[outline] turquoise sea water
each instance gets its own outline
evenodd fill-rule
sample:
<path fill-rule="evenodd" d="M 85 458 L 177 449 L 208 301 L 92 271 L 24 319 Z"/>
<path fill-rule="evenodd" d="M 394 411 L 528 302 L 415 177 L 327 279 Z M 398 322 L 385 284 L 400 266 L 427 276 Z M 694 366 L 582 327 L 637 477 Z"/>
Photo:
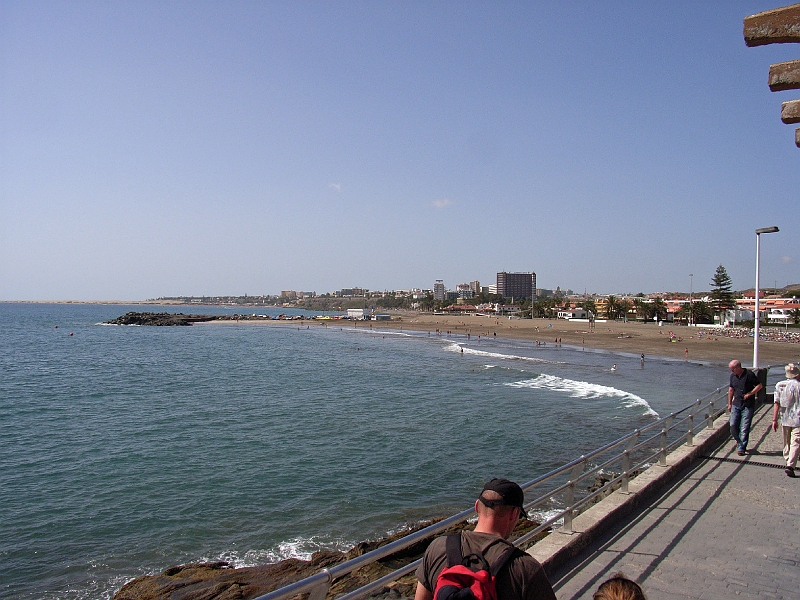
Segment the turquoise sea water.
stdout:
<path fill-rule="evenodd" d="M 494 475 L 527 481 L 727 383 L 726 367 L 648 357 L 643 366 L 638 357 L 498 340 L 481 340 L 393 331 L 348 324 L 209 324 L 173 328 L 105 326 L 98 324 L 132 310 L 166 310 L 159 306 L 0 304 L 0 598 L 109 598 L 126 580 L 177 564 L 205 560 L 228 560 L 240 566 L 310 555 L 317 548 L 343 549 L 419 520 L 468 508 L 484 481 Z M 171 312 L 234 312 L 220 307 L 178 307 Z"/>

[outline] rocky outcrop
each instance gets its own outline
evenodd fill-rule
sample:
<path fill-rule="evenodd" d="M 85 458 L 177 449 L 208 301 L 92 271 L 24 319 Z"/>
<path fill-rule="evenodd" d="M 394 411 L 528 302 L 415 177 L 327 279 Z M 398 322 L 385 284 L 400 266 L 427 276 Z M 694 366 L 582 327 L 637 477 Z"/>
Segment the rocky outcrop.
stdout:
<path fill-rule="evenodd" d="M 291 558 L 278 563 L 252 567 L 234 568 L 226 562 L 202 563 L 172 567 L 157 575 L 141 577 L 130 581 L 116 593 L 112 600 L 216 600 L 251 599 L 312 575 L 323 569 L 364 554 L 432 524 L 438 520 L 432 520 L 379 540 L 360 543 L 347 552 L 325 551 L 314 553 L 310 561 Z M 421 557 L 432 538 L 428 538 L 381 560 L 363 567 L 333 582 L 328 593 L 328 599 L 357 589 Z M 413 598 L 416 586 L 416 580 L 413 573 L 390 584 L 372 597 L 391 598 Z M 515 538 L 539 525 L 535 522 L 521 519 L 514 533 Z M 451 532 L 472 527 L 464 523 L 453 527 Z"/>
<path fill-rule="evenodd" d="M 221 321 L 258 321 L 281 320 L 302 320 L 302 317 L 289 317 L 282 315 L 274 318 L 264 315 L 251 314 L 247 315 L 234 314 L 230 315 L 200 315 L 164 312 L 160 313 L 146 312 L 129 312 L 122 316 L 105 322 L 106 324 L 121 325 L 164 326 L 188 326 L 198 322 Z"/>
<path fill-rule="evenodd" d="M 129 312 L 124 315 L 112 320 L 106 321 L 107 324 L 122 325 L 166 326 L 188 326 L 198 322 L 212 321 L 218 318 L 212 315 L 186 315 L 182 313 L 175 314 L 166 312 L 159 313 L 147 312 Z"/>

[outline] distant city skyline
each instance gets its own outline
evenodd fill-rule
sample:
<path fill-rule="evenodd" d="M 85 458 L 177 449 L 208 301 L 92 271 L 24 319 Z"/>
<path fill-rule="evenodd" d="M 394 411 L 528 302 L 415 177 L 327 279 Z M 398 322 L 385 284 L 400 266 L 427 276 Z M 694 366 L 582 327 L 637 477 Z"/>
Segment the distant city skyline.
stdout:
<path fill-rule="evenodd" d="M 781 102 L 799 97 L 794 91 L 769 92 L 769 64 L 800 59 L 800 43 L 747 48 L 742 33 L 744 16 L 783 5 L 758 1 L 654 3 L 466 2 L 451 3 L 197 2 L 0 2 L 0 300 L 136 300 L 163 296 L 274 293 L 358 285 L 373 289 L 427 287 L 440 277 L 456 286 L 500 272 L 536 271 L 539 286 L 599 294 L 675 290 L 705 289 L 719 263 L 726 267 L 736 290 L 754 287 L 756 229 L 776 225 L 781 231 L 761 237 L 761 286 L 798 282 L 800 155 L 791 128 L 780 121 Z"/>
<path fill-rule="evenodd" d="M 374 289 L 358 286 L 348 288 L 342 287 L 337 287 L 333 289 L 313 290 L 283 290 L 273 293 L 269 292 L 250 294 L 213 294 L 197 296 L 186 294 L 180 294 L 173 296 L 161 296 L 148 298 L 152 300 L 183 298 L 206 298 L 285 297 L 290 300 L 301 300 L 305 298 L 329 295 L 335 296 L 356 297 L 375 294 L 429 292 L 438 300 L 444 300 L 444 292 L 452 292 L 463 286 L 470 286 L 476 283 L 481 283 L 481 288 L 485 289 L 491 287 L 477 280 L 449 285 L 443 280 L 436 279 L 433 286 L 415 286 L 400 288 L 388 288 Z M 695 297 L 699 298 L 711 293 L 711 287 L 691 290 L 662 290 L 614 291 L 603 293 L 582 291 L 556 285 L 552 287 L 537 286 L 538 290 L 550 293 L 560 290 L 564 294 L 574 296 L 607 296 L 611 295 L 624 296 L 635 296 L 642 293 L 648 296 L 666 294 L 689 295 L 693 292 Z M 775 289 L 783 289 L 787 287 L 800 287 L 800 282 L 776 288 L 772 286 L 761 286 L 761 292 L 765 293 Z M 733 292 L 753 292 L 753 285 L 749 288 L 734 289 Z M 437 297 L 436 293 L 437 287 L 441 283 L 442 297 Z"/>

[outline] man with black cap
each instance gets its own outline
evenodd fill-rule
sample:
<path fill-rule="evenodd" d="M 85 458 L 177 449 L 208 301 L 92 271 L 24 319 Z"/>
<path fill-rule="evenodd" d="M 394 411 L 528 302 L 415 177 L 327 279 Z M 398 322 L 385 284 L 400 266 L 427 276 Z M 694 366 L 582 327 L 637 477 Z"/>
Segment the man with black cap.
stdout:
<path fill-rule="evenodd" d="M 474 554 L 482 555 L 491 566 L 512 545 L 507 540 L 521 516 L 526 516 L 523 508 L 524 494 L 519 485 L 508 480 L 495 478 L 486 483 L 475 505 L 478 521 L 474 531 L 462 531 L 461 536 L 461 555 L 465 557 Z M 517 549 L 496 576 L 497 600 L 555 600 L 553 589 L 540 563 L 527 553 Z M 432 600 L 437 581 L 442 570 L 448 566 L 445 536 L 436 539 L 430 544 L 416 573 L 418 581 L 415 600 Z"/>

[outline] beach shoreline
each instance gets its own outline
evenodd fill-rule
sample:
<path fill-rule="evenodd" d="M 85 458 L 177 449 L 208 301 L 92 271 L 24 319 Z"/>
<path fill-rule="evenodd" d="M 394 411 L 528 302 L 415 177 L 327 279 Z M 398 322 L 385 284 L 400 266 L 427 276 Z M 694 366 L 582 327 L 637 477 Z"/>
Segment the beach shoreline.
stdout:
<path fill-rule="evenodd" d="M 474 342 L 488 338 L 500 338 L 552 345 L 557 343 L 579 349 L 583 348 L 636 356 L 645 355 L 645 360 L 658 357 L 716 364 L 724 367 L 731 359 L 739 359 L 745 367 L 752 365 L 753 351 L 753 337 L 736 338 L 720 335 L 717 328 L 681 325 L 665 322 L 660 326 L 656 323 L 597 321 L 591 329 L 588 322 L 541 318 L 523 319 L 469 315 L 446 315 L 405 312 L 392 312 L 392 321 L 354 321 L 346 320 L 318 321 L 306 319 L 302 321 L 240 321 L 241 324 L 280 324 L 297 327 L 299 322 L 309 326 L 325 326 L 345 328 L 369 328 L 376 331 L 393 330 L 438 333 L 457 342 Z M 792 362 L 800 362 L 800 344 L 762 339 L 759 344 L 759 366 L 782 365 Z M 223 322 L 213 321 L 199 326 Z"/>
<path fill-rule="evenodd" d="M 401 330 L 441 335 L 457 342 L 476 342 L 488 338 L 519 340 L 546 346 L 556 344 L 577 349 L 586 349 L 651 358 L 661 357 L 670 359 L 726 365 L 731 359 L 739 359 L 747 368 L 753 364 L 753 338 L 743 329 L 738 337 L 733 337 L 714 326 L 690 326 L 674 323 L 602 321 L 590 322 L 547 318 L 524 319 L 493 316 L 436 314 L 411 311 L 388 311 L 392 319 L 377 321 L 334 319 L 320 320 L 296 315 L 280 320 L 252 313 L 252 307 L 238 314 L 216 315 L 185 315 L 189 317 L 210 317 L 205 323 L 195 322 L 195 326 L 212 324 L 273 325 L 298 327 L 301 323 L 307 327 L 367 328 L 374 330 Z M 763 339 L 763 333 L 759 345 L 759 367 L 784 365 L 790 362 L 800 362 L 800 342 Z M 762 327 L 762 331 L 775 331 L 774 327 Z M 203 307 L 191 306 L 193 312 Z M 797 337 L 796 330 L 789 336 Z"/>
<path fill-rule="evenodd" d="M 372 324 L 376 328 L 406 329 L 418 331 L 449 332 L 450 336 L 465 336 L 470 342 L 479 338 L 494 337 L 522 340 L 549 345 L 556 343 L 577 348 L 583 348 L 655 358 L 661 357 L 726 365 L 731 359 L 738 359 L 746 366 L 752 364 L 753 348 L 753 337 L 736 338 L 719 335 L 718 329 L 665 323 L 660 326 L 655 323 L 627 322 L 596 322 L 592 328 L 587 321 L 571 321 L 560 319 L 509 319 L 505 317 L 483 317 L 472 315 L 436 315 L 402 314 L 400 319 Z M 800 361 L 800 344 L 762 339 L 759 343 L 759 367 Z"/>

